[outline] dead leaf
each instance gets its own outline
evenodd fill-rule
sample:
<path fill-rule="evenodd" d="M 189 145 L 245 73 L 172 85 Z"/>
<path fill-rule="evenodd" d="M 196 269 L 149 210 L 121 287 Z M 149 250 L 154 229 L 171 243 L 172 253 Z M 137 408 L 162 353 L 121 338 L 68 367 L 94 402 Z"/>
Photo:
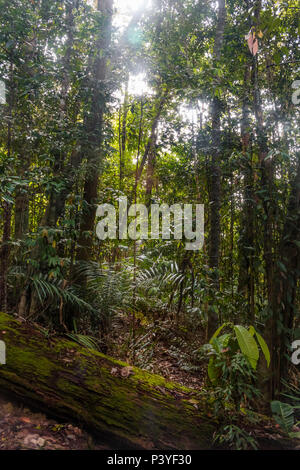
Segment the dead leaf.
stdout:
<path fill-rule="evenodd" d="M 193 399 L 189 399 L 188 402 L 192 404 L 197 404 L 200 402 L 197 400 Z"/>
<path fill-rule="evenodd" d="M 43 447 L 44 446 L 46 442 L 45 439 L 44 439 L 40 437 L 41 438 L 38 438 L 36 442 L 38 443 L 36 444 L 40 447 Z"/>
<path fill-rule="evenodd" d="M 111 375 L 116 376 L 120 375 L 119 374 L 118 368 L 112 368 L 111 371 Z"/>
<path fill-rule="evenodd" d="M 253 43 L 252 53 L 255 57 L 258 52 L 259 47 L 258 45 L 258 41 L 256 38 Z"/>
<path fill-rule="evenodd" d="M 129 376 L 134 374 L 133 369 L 133 367 L 128 366 L 121 369 L 121 376 L 124 378 L 128 378 Z"/>
<path fill-rule="evenodd" d="M 255 31 L 251 30 L 250 31 L 246 37 L 245 35 L 245 38 L 248 42 L 249 49 L 252 55 L 255 56 L 258 52 L 259 48 L 258 39 L 257 40 Z"/>
<path fill-rule="evenodd" d="M 199 409 L 198 407 L 199 401 L 194 399 L 189 399 L 188 402 L 192 404 L 194 407 L 194 408 L 198 410 Z"/>
<path fill-rule="evenodd" d="M 23 422 L 28 424 L 32 422 L 31 421 L 28 417 L 22 417 L 19 419 Z"/>

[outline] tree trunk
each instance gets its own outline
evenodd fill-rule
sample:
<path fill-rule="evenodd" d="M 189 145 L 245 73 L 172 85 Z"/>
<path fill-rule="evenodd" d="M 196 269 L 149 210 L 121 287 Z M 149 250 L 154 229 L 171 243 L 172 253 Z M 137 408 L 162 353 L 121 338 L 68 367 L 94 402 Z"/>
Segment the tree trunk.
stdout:
<path fill-rule="evenodd" d="M 119 136 L 120 145 L 120 156 L 119 179 L 119 183 L 120 191 L 123 191 L 123 179 L 125 175 L 126 156 L 127 138 L 127 121 L 128 111 L 129 93 L 128 89 L 129 85 L 129 78 L 127 75 L 126 79 L 124 101 L 122 108 L 120 108 Z M 123 114 L 122 112 L 123 109 Z"/>
<path fill-rule="evenodd" d="M 255 257 L 255 253 L 254 249 L 255 243 L 254 237 L 255 229 L 254 198 L 254 186 L 253 163 L 251 143 L 250 100 L 250 79 L 251 73 L 250 65 L 247 65 L 245 70 L 244 81 L 243 114 L 241 126 L 241 133 L 243 160 L 244 188 L 244 210 L 241 219 L 242 231 L 240 239 L 240 246 L 239 250 L 240 260 L 239 287 L 239 292 L 244 295 L 249 306 L 249 318 L 254 325 L 255 320 L 255 265 L 254 261 Z"/>
<path fill-rule="evenodd" d="M 126 364 L 108 357 L 96 351 L 85 349 L 77 344 L 62 338 L 48 339 L 31 324 L 19 322 L 8 315 L 0 313 L 0 339 L 6 341 L 7 363 L 0 366 L 0 389 L 53 416 L 74 420 L 102 437 L 103 441 L 121 448 L 162 449 L 208 449 L 212 447 L 212 436 L 217 427 L 216 421 L 210 417 L 209 406 L 204 398 L 192 390 L 167 381 L 161 377 L 136 368 L 129 368 Z M 198 409 L 189 401 L 192 397 L 198 401 Z"/>
<path fill-rule="evenodd" d="M 210 221 L 209 244 L 209 266 L 214 272 L 213 276 L 214 280 L 215 288 L 219 290 L 219 278 L 218 274 L 219 264 L 220 240 L 221 227 L 220 222 L 221 194 L 221 172 L 220 168 L 221 136 L 221 119 L 222 109 L 220 100 L 218 96 L 214 96 L 212 106 L 212 155 L 209 167 L 209 185 L 210 207 Z M 219 8 L 217 28 L 214 47 L 214 63 L 217 64 L 220 59 L 224 38 L 224 33 L 226 18 L 226 7 L 225 0 L 219 0 Z M 208 313 L 207 340 L 211 337 L 218 325 L 218 316 L 213 309 L 209 309 Z"/>
<path fill-rule="evenodd" d="M 22 239 L 24 235 L 28 230 L 29 216 L 29 199 L 28 195 L 27 190 L 18 190 L 15 200 L 15 221 L 14 238 L 17 240 Z"/>
<path fill-rule="evenodd" d="M 156 137 L 159 121 L 163 111 L 168 98 L 168 91 L 164 91 L 160 97 L 159 96 L 159 101 L 157 106 L 156 113 L 153 120 L 151 129 L 151 133 L 146 146 L 140 165 L 137 171 L 137 183 L 138 183 L 142 175 L 145 166 L 149 157 L 152 153 L 156 143 Z"/>
<path fill-rule="evenodd" d="M 12 215 L 11 206 L 8 202 L 4 201 L 3 206 L 3 216 L 4 220 L 3 235 L 2 242 L 0 248 L 0 307 L 7 311 L 8 307 L 7 302 L 7 274 L 9 266 L 10 248 L 9 241 L 10 243 L 11 229 L 11 217 Z"/>
<path fill-rule="evenodd" d="M 96 207 L 100 169 L 102 158 L 103 121 L 106 103 L 105 81 L 107 76 L 107 72 L 108 50 L 111 39 L 111 34 L 113 10 L 113 0 L 97 0 L 97 11 L 103 15 L 102 24 L 96 46 L 97 50 L 97 54 L 92 63 L 91 79 L 90 87 L 93 92 L 90 111 L 85 117 L 84 129 L 86 133 L 87 139 L 86 145 L 87 171 L 85 179 L 83 196 L 84 204 L 82 219 L 80 229 L 80 235 L 78 255 L 78 260 L 89 261 L 92 257 L 93 234 L 96 215 Z"/>
<path fill-rule="evenodd" d="M 296 302 L 298 282 L 300 277 L 300 171 L 300 154 L 299 156 L 298 168 L 295 178 L 291 183 L 291 193 L 287 212 L 286 221 L 282 235 L 280 247 L 280 265 L 278 262 L 274 278 L 274 290 L 271 308 L 275 318 L 280 318 L 283 324 L 283 328 L 281 332 L 277 332 L 275 339 L 275 345 L 273 353 L 273 392 L 281 390 L 281 379 L 287 379 L 289 370 L 289 360 L 287 354 L 293 339 L 291 334 L 294 326 L 294 320 L 297 315 L 297 309 Z"/>
<path fill-rule="evenodd" d="M 276 366 L 273 359 L 276 346 L 277 330 L 278 323 L 277 319 L 272 311 L 272 304 L 274 293 L 274 260 L 273 249 L 275 242 L 273 234 L 274 190 L 274 172 L 272 160 L 266 158 L 268 154 L 268 139 L 264 123 L 263 112 L 259 82 L 259 66 L 257 54 L 253 59 L 254 108 L 254 112 L 256 120 L 256 127 L 258 150 L 258 154 L 260 169 L 260 177 L 261 201 L 263 208 L 264 223 L 262 228 L 263 238 L 263 256 L 265 268 L 266 284 L 269 308 L 268 317 L 265 324 L 264 333 L 264 337 L 269 347 L 271 356 L 271 367 L 268 368 L 264 360 L 260 366 L 261 389 L 263 397 L 262 407 L 262 411 L 269 411 L 269 403 L 275 397 L 274 382 L 273 377 L 276 372 Z M 262 4 L 262 0 L 256 0 L 255 5 L 255 26 L 258 31 L 260 27 L 260 19 Z"/>
<path fill-rule="evenodd" d="M 152 193 L 154 184 L 154 178 L 156 162 L 156 149 L 152 148 L 149 156 L 147 169 L 146 184 L 146 192 L 145 196 L 147 208 L 151 206 Z"/>
<path fill-rule="evenodd" d="M 65 209 L 65 205 L 67 197 L 73 186 L 74 180 L 72 176 L 76 174 L 76 171 L 80 163 L 80 159 L 76 162 L 72 162 L 75 150 L 71 156 L 71 163 L 67 163 L 68 157 L 66 152 L 60 152 L 53 150 L 54 165 L 53 166 L 53 179 L 59 179 L 64 180 L 64 187 L 58 191 L 54 189 L 51 190 L 49 201 L 41 225 L 47 227 L 55 227 L 59 219 L 63 214 Z M 68 97 L 71 81 L 72 57 L 74 46 L 74 35 L 75 21 L 73 9 L 79 8 L 77 0 L 72 0 L 66 3 L 65 21 L 66 29 L 66 49 L 65 53 L 60 60 L 62 64 L 63 75 L 60 92 L 60 110 L 61 122 L 67 121 L 69 109 L 68 102 Z"/>

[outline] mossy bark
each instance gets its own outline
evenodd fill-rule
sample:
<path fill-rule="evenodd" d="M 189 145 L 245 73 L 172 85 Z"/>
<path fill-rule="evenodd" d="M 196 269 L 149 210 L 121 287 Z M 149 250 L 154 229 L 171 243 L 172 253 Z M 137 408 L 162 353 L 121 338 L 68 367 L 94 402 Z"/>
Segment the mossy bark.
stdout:
<path fill-rule="evenodd" d="M 209 449 L 212 445 L 212 436 L 218 425 L 211 417 L 209 403 L 205 396 L 198 394 L 192 390 L 167 381 L 161 377 L 136 368 L 128 369 L 126 364 L 62 338 L 47 339 L 44 334 L 32 325 L 18 321 L 8 315 L 0 313 L 0 339 L 6 343 L 7 355 L 6 365 L 0 365 L 0 391 L 7 392 L 27 403 L 56 417 L 72 419 L 102 436 L 103 441 L 121 449 L 143 448 L 148 449 Z"/>

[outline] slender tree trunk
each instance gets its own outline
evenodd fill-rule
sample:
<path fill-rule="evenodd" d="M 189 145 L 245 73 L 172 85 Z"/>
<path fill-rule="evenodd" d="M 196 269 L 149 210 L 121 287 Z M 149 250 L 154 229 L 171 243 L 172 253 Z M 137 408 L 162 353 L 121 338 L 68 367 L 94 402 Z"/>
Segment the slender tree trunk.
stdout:
<path fill-rule="evenodd" d="M 156 149 L 152 148 L 149 155 L 148 162 L 146 180 L 146 203 L 148 207 L 151 205 L 151 201 L 154 182 L 154 176 L 156 160 Z"/>
<path fill-rule="evenodd" d="M 3 217 L 4 221 L 2 242 L 0 248 L 0 308 L 7 312 L 7 275 L 9 267 L 10 246 L 9 245 L 11 234 L 11 223 L 12 211 L 11 204 L 5 200 L 3 203 Z M 12 154 L 13 132 L 12 124 L 13 116 L 13 110 L 15 93 L 14 74 L 14 69 L 13 62 L 11 59 L 10 68 L 10 86 L 8 98 L 8 116 L 7 139 L 7 154 L 9 158 Z"/>
<path fill-rule="evenodd" d="M 14 238 L 18 240 L 23 238 L 24 234 L 28 231 L 29 217 L 29 199 L 27 191 L 22 190 L 18 190 L 15 200 L 15 206 L 14 210 L 15 214 L 15 219 Z"/>
<path fill-rule="evenodd" d="M 154 117 L 151 129 L 151 133 L 146 146 L 142 159 L 137 171 L 137 182 L 139 182 L 143 172 L 145 166 L 148 160 L 149 156 L 154 148 L 156 143 L 156 139 L 157 129 L 161 115 L 165 106 L 168 96 L 168 92 L 163 92 L 159 100 L 155 116 Z"/>
<path fill-rule="evenodd" d="M 10 245 L 9 247 L 11 232 L 11 214 L 12 216 L 11 206 L 6 200 L 3 204 L 3 215 L 4 221 L 3 234 L 2 241 L 0 249 L 0 308 L 5 311 L 9 310 L 8 309 L 7 298 L 7 274 L 9 266 Z"/>
<path fill-rule="evenodd" d="M 300 277 L 300 154 L 297 155 L 299 159 L 297 172 L 293 182 L 291 182 L 291 191 L 284 229 L 282 234 L 279 253 L 280 253 L 280 261 L 274 274 L 274 287 L 271 307 L 274 318 L 282 320 L 283 328 L 280 332 L 276 331 L 276 335 L 274 339 L 273 362 L 273 394 L 280 391 L 282 386 L 281 379 L 287 378 L 289 370 L 288 352 L 292 342 L 292 331 L 297 313 L 296 300 L 298 284 Z"/>
<path fill-rule="evenodd" d="M 244 175 L 244 209 L 241 222 L 242 230 L 240 245 L 240 264 L 239 287 L 239 292 L 245 294 L 249 307 L 249 318 L 254 325 L 255 317 L 255 284 L 254 261 L 255 254 L 254 249 L 254 231 L 255 227 L 254 216 L 254 186 L 251 141 L 250 126 L 250 90 L 251 84 L 250 80 L 251 72 L 250 65 L 245 68 L 244 85 L 243 112 L 241 131 Z"/>
<path fill-rule="evenodd" d="M 85 131 L 88 139 L 87 144 L 86 155 L 88 166 L 85 179 L 83 196 L 84 204 L 80 232 L 79 247 L 77 255 L 78 259 L 88 261 L 92 256 L 93 235 L 96 213 L 96 205 L 100 172 L 100 167 L 103 155 L 101 147 L 103 138 L 103 120 L 106 102 L 105 93 L 105 81 L 107 74 L 107 55 L 111 37 L 111 33 L 113 9 L 113 0 L 98 0 L 97 5 L 97 10 L 102 16 L 102 28 L 99 32 L 99 36 L 96 45 L 97 53 L 92 65 L 92 72 L 91 87 L 93 91 L 93 97 L 91 101 L 91 108 L 89 114 L 85 120 Z"/>
<path fill-rule="evenodd" d="M 209 266 L 213 272 L 213 281 L 215 289 L 219 290 L 219 277 L 218 272 L 219 266 L 220 244 L 220 237 L 221 229 L 220 220 L 221 198 L 221 172 L 220 168 L 221 148 L 221 121 L 222 107 L 219 97 L 215 96 L 212 103 L 212 133 L 211 137 L 213 146 L 211 160 L 209 166 L 209 186 L 210 208 L 209 256 Z M 214 49 L 214 64 L 217 65 L 220 59 L 224 38 L 224 32 L 226 20 L 226 5 L 225 0 L 218 0 L 219 9 L 217 26 Z M 214 310 L 209 308 L 208 313 L 207 340 L 211 337 L 218 325 L 218 316 Z"/>
<path fill-rule="evenodd" d="M 266 158 L 268 154 L 268 140 L 264 126 L 263 115 L 259 82 L 258 55 L 253 57 L 253 65 L 252 69 L 253 77 L 253 87 L 254 95 L 253 99 L 254 105 L 254 112 L 256 120 L 256 129 L 260 170 L 260 178 L 261 198 L 264 214 L 264 224 L 262 228 L 263 234 L 263 254 L 265 269 L 265 282 L 269 308 L 268 317 L 265 325 L 264 334 L 265 339 L 269 347 L 271 355 L 271 368 L 267 367 L 266 361 L 262 361 L 259 366 L 260 385 L 263 396 L 262 409 L 267 411 L 270 402 L 274 396 L 273 380 L 274 362 L 274 353 L 277 323 L 274 315 L 271 309 L 271 305 L 273 297 L 274 287 L 273 283 L 274 277 L 273 242 L 272 217 L 272 205 L 275 202 L 272 200 L 273 172 L 271 160 Z M 255 1 L 255 26 L 257 30 L 259 29 L 262 4 L 261 0 Z"/>
<path fill-rule="evenodd" d="M 16 190 L 15 198 L 14 213 L 14 238 L 17 240 L 21 240 L 28 231 L 29 225 L 29 187 L 22 186 Z M 17 169 L 18 175 L 23 181 L 26 177 L 26 174 L 30 167 L 30 162 L 29 151 L 26 147 L 26 142 L 23 138 L 22 141 L 18 146 L 19 148 L 19 154 L 18 158 L 21 166 Z"/>
<path fill-rule="evenodd" d="M 53 178 L 60 178 L 64 180 L 64 188 L 59 191 L 52 189 L 47 207 L 41 225 L 48 227 L 55 227 L 59 218 L 63 215 L 64 212 L 66 199 L 73 184 L 67 163 L 68 155 L 60 152 L 54 151 L 53 154 L 54 159 L 53 174 Z M 74 8 L 78 8 L 78 4 L 77 0 L 72 0 L 66 3 L 66 52 L 62 58 L 63 74 L 60 95 L 60 112 L 61 120 L 63 121 L 67 118 L 68 112 L 68 95 L 70 86 L 71 60 L 74 47 L 74 36 L 73 31 L 75 23 L 74 12 L 73 13 Z M 78 164 L 74 166 L 73 170 L 77 168 L 79 161 Z"/>
<path fill-rule="evenodd" d="M 121 108 L 120 111 L 120 130 L 119 128 L 120 136 L 120 169 L 119 173 L 120 183 L 120 190 L 123 191 L 123 183 L 125 163 L 126 150 L 127 140 L 127 127 L 128 105 L 129 95 L 128 91 L 129 79 L 127 76 L 125 87 L 125 91 L 122 117 L 121 114 Z"/>

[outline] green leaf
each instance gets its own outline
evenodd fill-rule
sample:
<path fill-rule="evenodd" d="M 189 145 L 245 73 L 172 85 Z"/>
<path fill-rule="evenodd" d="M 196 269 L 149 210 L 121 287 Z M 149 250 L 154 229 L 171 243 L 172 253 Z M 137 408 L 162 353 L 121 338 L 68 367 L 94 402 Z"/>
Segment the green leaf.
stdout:
<path fill-rule="evenodd" d="M 219 353 L 221 352 L 222 345 L 219 340 L 218 338 L 212 338 L 211 343 L 210 343 L 218 354 Z"/>
<path fill-rule="evenodd" d="M 265 341 L 261 335 L 257 332 L 253 326 L 250 326 L 249 329 L 249 333 L 253 336 L 255 335 L 263 353 L 265 358 L 267 362 L 268 368 L 270 364 L 270 352 L 268 347 Z"/>
<path fill-rule="evenodd" d="M 212 343 L 212 341 L 219 336 L 220 333 L 227 324 L 228 323 L 225 323 L 221 326 L 220 326 L 214 334 L 209 342 L 211 345 Z"/>
<path fill-rule="evenodd" d="M 294 424 L 294 410 L 292 406 L 286 403 L 285 403 L 278 401 L 272 401 L 271 404 L 272 413 L 273 413 L 275 421 L 280 425 L 282 429 L 288 433 L 290 432 Z"/>
<path fill-rule="evenodd" d="M 289 435 L 291 438 L 295 438 L 300 439 L 300 432 L 291 432 L 293 433 L 289 433 Z"/>
<path fill-rule="evenodd" d="M 257 339 L 262 351 L 267 362 L 268 367 L 269 367 L 271 358 L 270 357 L 270 352 L 268 347 L 265 341 L 261 335 L 256 331 L 255 330 L 255 334 L 257 338 Z"/>
<path fill-rule="evenodd" d="M 257 363 L 259 356 L 259 350 L 257 344 L 255 340 L 251 334 L 246 328 L 242 326 L 237 325 L 233 327 L 236 334 L 237 340 L 242 353 L 246 356 L 250 363 L 253 369 L 256 369 Z"/>
<path fill-rule="evenodd" d="M 66 335 L 74 341 L 80 344 L 89 349 L 92 349 L 97 351 L 99 350 L 96 339 L 90 336 L 72 333 L 70 333 Z"/>
<path fill-rule="evenodd" d="M 226 334 L 222 335 L 218 338 L 218 342 L 222 350 L 223 349 L 228 347 L 228 344 L 232 336 L 232 334 L 230 333 L 224 333 Z"/>
<path fill-rule="evenodd" d="M 250 336 L 254 336 L 256 332 L 254 327 L 252 326 L 249 327 L 249 333 L 252 335 Z"/>

